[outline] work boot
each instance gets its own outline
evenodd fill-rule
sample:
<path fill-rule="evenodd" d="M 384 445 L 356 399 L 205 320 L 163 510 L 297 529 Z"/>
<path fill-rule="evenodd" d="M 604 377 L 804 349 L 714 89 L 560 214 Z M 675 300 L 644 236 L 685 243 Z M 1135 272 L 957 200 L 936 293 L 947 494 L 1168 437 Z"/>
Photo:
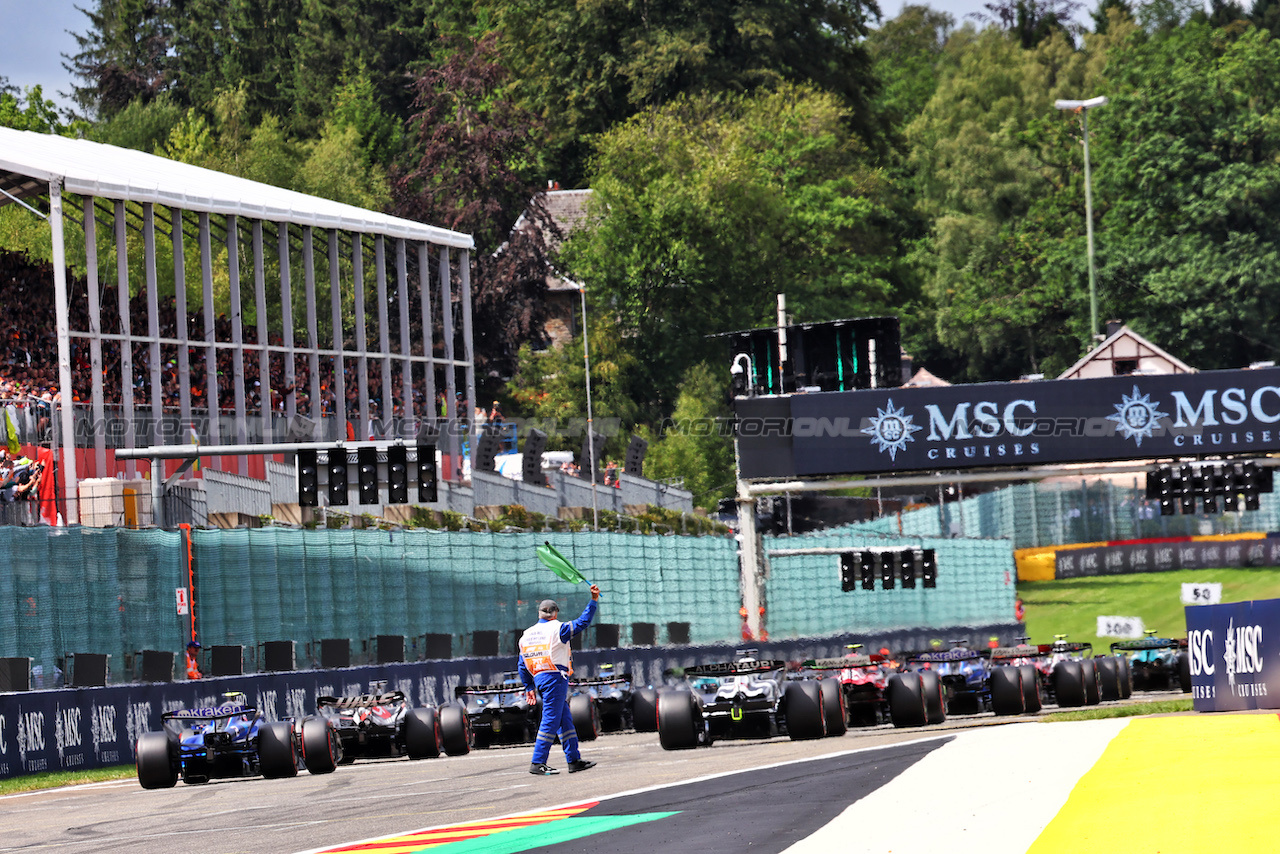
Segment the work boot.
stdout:
<path fill-rule="evenodd" d="M 573 773 L 586 770 L 594 767 L 597 763 L 590 761 L 580 759 L 569 763 L 568 766 L 569 773 Z"/>
<path fill-rule="evenodd" d="M 535 775 L 544 776 L 548 776 L 555 775 L 559 773 L 558 769 L 552 767 L 544 763 L 533 763 L 530 768 L 530 773 Z"/>

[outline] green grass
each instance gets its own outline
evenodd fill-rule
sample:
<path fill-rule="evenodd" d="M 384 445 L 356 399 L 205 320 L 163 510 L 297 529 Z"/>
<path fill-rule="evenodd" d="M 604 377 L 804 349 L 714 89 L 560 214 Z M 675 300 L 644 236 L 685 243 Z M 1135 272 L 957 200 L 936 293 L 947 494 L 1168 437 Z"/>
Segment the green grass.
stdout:
<path fill-rule="evenodd" d="M 38 773 L 4 780 L 0 780 L 0 796 L 71 785 L 77 785 L 123 779 L 134 778 L 136 773 L 134 765 L 130 764 L 88 771 Z"/>
<path fill-rule="evenodd" d="M 1193 700 L 1189 697 L 1184 698 L 1114 706 L 1097 707 L 1068 712 L 1058 712 L 1043 714 L 1037 718 L 1038 721 L 1049 722 L 1075 721 L 1185 712 L 1193 711 Z"/>
<path fill-rule="evenodd" d="M 1018 583 L 1018 591 L 1026 608 L 1026 624 L 1033 643 L 1050 643 L 1056 634 L 1066 634 L 1071 641 L 1093 643 L 1095 654 L 1107 654 L 1115 638 L 1097 638 L 1097 616 L 1141 617 L 1146 628 L 1168 637 L 1183 637 L 1186 633 L 1184 607 L 1181 601 L 1181 584 L 1186 583 L 1222 583 L 1222 603 L 1280 598 L 1280 568 L 1235 568 L 1226 569 L 1185 570 Z"/>

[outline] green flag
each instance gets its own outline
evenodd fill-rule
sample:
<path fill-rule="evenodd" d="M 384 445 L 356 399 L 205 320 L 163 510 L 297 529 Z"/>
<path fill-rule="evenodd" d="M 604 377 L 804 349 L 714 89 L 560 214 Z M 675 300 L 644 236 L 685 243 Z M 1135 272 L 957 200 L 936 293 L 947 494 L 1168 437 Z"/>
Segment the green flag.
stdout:
<path fill-rule="evenodd" d="M 17 431 L 10 412 L 6 407 L 5 412 L 5 424 L 7 436 L 7 446 L 8 452 L 12 455 L 16 455 L 20 453 L 20 444 L 17 435 Z"/>

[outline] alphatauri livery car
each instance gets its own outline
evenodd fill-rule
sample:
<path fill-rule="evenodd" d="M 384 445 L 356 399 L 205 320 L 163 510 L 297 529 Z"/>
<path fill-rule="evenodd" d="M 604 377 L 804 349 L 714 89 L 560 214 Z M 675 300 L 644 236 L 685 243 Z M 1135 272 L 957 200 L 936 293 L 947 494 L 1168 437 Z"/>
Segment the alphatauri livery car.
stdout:
<path fill-rule="evenodd" d="M 828 734 L 823 702 L 822 683 L 815 680 L 786 681 L 786 662 L 779 660 L 759 660 L 753 650 L 743 650 L 734 661 L 689 667 L 683 672 L 690 681 L 689 687 L 659 691 L 657 708 L 659 741 L 665 749 L 686 749 L 712 744 L 716 739 L 759 738 L 786 735 L 794 740 L 822 738 Z M 826 680 L 831 683 L 827 690 L 839 690 L 834 680 Z"/>

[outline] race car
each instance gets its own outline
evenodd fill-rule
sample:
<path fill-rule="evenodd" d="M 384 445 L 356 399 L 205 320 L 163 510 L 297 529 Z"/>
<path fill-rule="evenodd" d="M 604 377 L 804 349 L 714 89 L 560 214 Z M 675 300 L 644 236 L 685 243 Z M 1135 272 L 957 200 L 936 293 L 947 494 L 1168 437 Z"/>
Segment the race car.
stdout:
<path fill-rule="evenodd" d="M 331 773 L 342 759 L 342 745 L 336 731 L 328 721 L 320 719 L 305 720 L 297 732 L 288 721 L 268 722 L 250 705 L 242 692 L 223 694 L 222 705 L 170 711 L 162 715 L 163 731 L 141 733 L 136 744 L 136 768 L 139 781 L 144 789 L 172 788 L 180 777 L 187 784 L 202 784 L 212 779 L 257 776 L 280 778 L 296 776 L 300 762 L 312 774 Z"/>
<path fill-rule="evenodd" d="M 464 728 L 465 714 L 459 706 L 450 704 L 439 710 L 429 706 L 411 708 L 401 691 L 343 697 L 322 696 L 317 699 L 317 715 L 329 721 L 337 732 L 342 743 L 345 764 L 358 758 L 407 756 L 411 759 L 433 758 L 439 756 L 442 750 L 450 755 L 466 754 L 469 750 Z"/>
<path fill-rule="evenodd" d="M 1094 658 L 1092 644 L 1085 642 L 1069 642 L 1066 635 L 1058 634 L 1051 645 L 1041 645 L 1047 655 L 1045 667 L 1048 690 L 1052 700 L 1060 707 L 1076 707 L 1099 704 L 1106 693 L 1109 698 L 1113 693 L 1118 700 L 1120 693 L 1121 668 L 1112 659 Z M 1104 674 L 1107 687 L 1104 692 Z"/>
<path fill-rule="evenodd" d="M 1155 630 L 1147 630 L 1145 638 L 1138 640 L 1111 643 L 1111 651 L 1131 668 L 1133 689 L 1141 691 L 1180 690 L 1185 694 L 1192 690 L 1187 639 L 1155 637 Z"/>
<path fill-rule="evenodd" d="M 634 696 L 631 673 L 615 673 L 613 664 L 600 665 L 600 675 L 594 678 L 570 678 L 569 683 L 569 704 L 575 729 L 580 741 L 595 740 L 602 732 L 615 732 L 634 727 L 633 710 Z M 654 711 L 656 727 L 656 705 Z"/>
<path fill-rule="evenodd" d="M 541 720 L 541 704 L 537 697 L 531 705 L 527 700 L 525 688 L 517 672 L 503 673 L 503 681 L 495 684 L 474 686 L 460 686 L 455 689 L 455 695 L 464 709 L 474 747 L 484 750 L 494 744 L 518 744 L 531 742 L 535 739 Z"/>
<path fill-rule="evenodd" d="M 833 678 L 840 684 L 845 714 L 846 726 L 861 727 L 875 726 L 889 721 L 889 707 L 886 692 L 889 678 L 893 675 L 894 667 L 890 657 L 881 653 L 868 654 L 857 651 L 862 645 L 857 644 L 847 647 L 853 651 L 840 658 L 810 659 L 803 662 L 801 667 L 821 678 Z"/>
<path fill-rule="evenodd" d="M 822 683 L 815 680 L 786 681 L 784 661 L 757 659 L 755 650 L 740 650 L 734 661 L 688 667 L 683 673 L 691 680 L 687 688 L 669 689 L 658 693 L 657 711 L 659 740 L 664 750 L 688 749 L 712 744 L 716 739 L 759 738 L 786 735 L 794 740 L 823 738 L 828 734 L 827 717 L 824 709 Z M 829 691 L 839 697 L 839 689 L 834 680 L 827 680 Z"/>
<path fill-rule="evenodd" d="M 963 640 L 954 640 L 950 649 L 936 649 L 908 654 L 905 658 L 903 672 L 891 681 L 889 698 L 891 718 L 896 726 L 919 726 L 919 709 L 925 709 L 925 723 L 939 723 L 948 715 L 971 715 L 990 710 L 989 663 L 981 652 L 968 648 Z M 904 692 L 902 683 L 909 682 L 912 673 L 918 674 L 921 681 L 918 700 L 914 689 Z"/>

